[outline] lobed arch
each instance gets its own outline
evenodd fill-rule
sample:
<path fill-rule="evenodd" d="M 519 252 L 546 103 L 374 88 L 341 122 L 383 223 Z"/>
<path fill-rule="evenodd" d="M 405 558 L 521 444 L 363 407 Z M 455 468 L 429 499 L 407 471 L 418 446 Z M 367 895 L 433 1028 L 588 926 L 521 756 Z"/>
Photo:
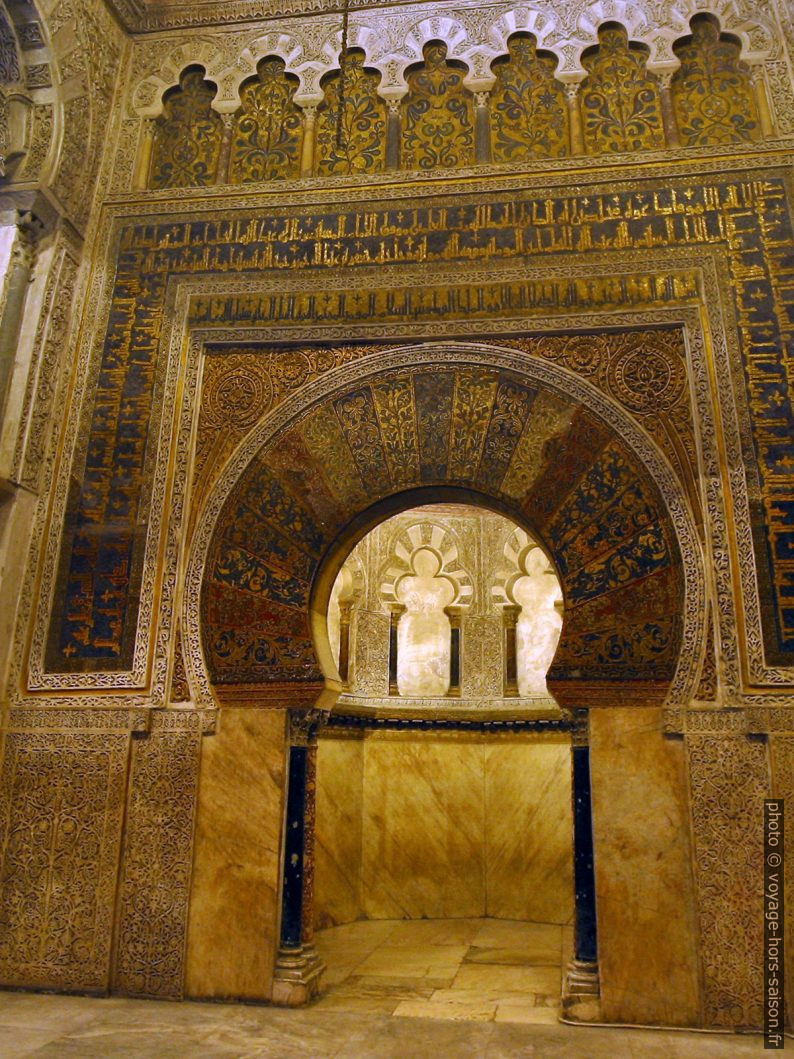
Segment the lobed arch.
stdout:
<path fill-rule="evenodd" d="M 472 92 L 488 90 L 494 81 L 490 63 L 507 54 L 507 40 L 515 32 L 530 32 L 537 38 L 537 48 L 551 52 L 558 58 L 557 77 L 565 83 L 578 84 L 587 74 L 581 62 L 582 54 L 598 44 L 598 27 L 607 22 L 618 22 L 626 29 L 630 42 L 648 47 L 648 70 L 657 74 L 672 73 L 680 66 L 672 45 L 691 33 L 690 19 L 697 14 L 712 14 L 723 30 L 740 40 L 742 61 L 756 66 L 775 56 L 780 48 L 772 25 L 760 15 L 751 20 L 741 17 L 727 0 L 713 0 L 704 6 L 696 0 L 683 0 L 672 10 L 668 25 L 658 27 L 641 6 L 629 0 L 593 0 L 568 23 L 565 16 L 539 8 L 522 7 L 493 12 L 493 21 L 475 33 L 452 14 L 424 15 L 404 23 L 397 34 L 385 33 L 367 21 L 367 12 L 351 14 L 349 46 L 363 50 L 367 65 L 381 73 L 380 94 L 387 100 L 400 100 L 408 90 L 404 72 L 422 59 L 422 49 L 435 39 L 447 45 L 449 58 L 464 63 L 469 70 L 464 82 Z M 169 53 L 157 71 L 149 71 L 134 85 L 130 98 L 130 112 L 141 118 L 156 118 L 162 113 L 162 95 L 177 84 L 185 66 L 200 64 L 219 87 L 213 106 L 220 113 L 233 113 L 239 105 L 239 86 L 255 72 L 257 63 L 268 54 L 283 59 L 287 72 L 297 75 L 301 84 L 295 100 L 303 107 L 316 106 L 323 98 L 321 79 L 339 68 L 341 33 L 337 20 L 314 21 L 300 30 L 291 22 L 241 43 L 238 57 L 230 64 L 227 50 L 211 37 L 194 37 Z"/>
<path fill-rule="evenodd" d="M 378 590 L 381 600 L 387 604 L 398 602 L 399 585 L 402 580 L 412 572 L 411 559 L 418 549 L 429 549 L 436 555 L 439 563 L 439 576 L 447 579 L 454 588 L 455 596 L 454 602 L 467 606 L 471 604 L 474 594 L 474 587 L 469 573 L 459 559 L 458 539 L 453 531 L 434 520 L 432 514 L 399 531 L 390 543 L 389 555 L 380 574 Z"/>
<path fill-rule="evenodd" d="M 559 575 L 567 601 L 563 630 L 548 685 L 563 706 L 617 702 L 653 705 L 691 700 L 704 644 L 703 606 L 706 595 L 702 554 L 691 511 L 680 483 L 654 443 L 628 414 L 566 369 L 484 343 L 424 343 L 383 350 L 358 368 L 337 368 L 259 422 L 230 458 L 198 521 L 186 567 L 183 619 L 188 677 L 194 699 L 207 706 L 244 697 L 332 704 L 341 689 L 327 636 L 326 608 L 337 572 L 359 540 L 385 517 L 425 503 L 458 501 L 478 504 L 506 515 L 542 544 Z M 578 503 L 573 482 L 584 488 L 593 451 L 610 466 L 624 467 L 639 523 L 659 525 L 639 546 L 649 563 L 620 552 L 622 535 L 635 532 L 613 511 L 614 539 L 598 540 L 598 520 L 591 525 L 592 546 L 601 557 L 590 572 L 573 554 L 586 526 L 569 540 L 550 524 L 544 504 L 568 485 L 564 503 Z M 426 409 L 439 405 L 438 386 L 452 387 L 456 401 L 472 387 L 471 409 L 491 402 L 490 417 L 471 427 L 470 453 L 491 453 L 466 469 L 450 447 L 433 457 L 432 444 L 443 428 L 426 428 Z M 414 436 L 385 450 L 379 470 L 356 478 L 356 459 L 369 459 L 354 447 L 356 430 L 373 439 L 370 408 L 380 400 L 413 407 Z M 568 403 L 570 416 L 557 416 L 552 434 L 539 446 L 531 418 L 534 401 L 539 401 L 537 423 L 550 421 L 539 405 Z M 622 630 L 623 661 L 609 661 L 609 635 L 591 651 L 592 630 L 602 627 Z M 502 426 L 513 445 L 526 436 L 527 453 L 510 457 L 509 474 L 498 462 Z M 262 643 L 235 623 L 243 613 L 268 632 Z M 613 574 L 605 574 L 607 552 L 616 560 L 614 587 L 600 591 Z M 311 511 L 299 512 L 294 500 L 312 490 Z M 350 409 L 345 436 L 337 411 Z M 266 515 L 255 513 L 267 490 Z M 478 377 L 491 395 L 477 396 Z M 257 525 L 258 541 L 246 535 Z M 560 526 L 575 515 L 562 513 Z"/>

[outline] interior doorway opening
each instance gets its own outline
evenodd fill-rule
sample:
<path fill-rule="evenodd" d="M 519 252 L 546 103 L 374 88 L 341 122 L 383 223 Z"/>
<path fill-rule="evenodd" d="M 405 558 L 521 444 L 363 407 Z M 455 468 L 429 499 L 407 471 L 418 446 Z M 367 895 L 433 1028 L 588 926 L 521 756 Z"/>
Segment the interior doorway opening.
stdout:
<path fill-rule="evenodd" d="M 463 503 L 427 504 L 385 519 L 360 540 L 340 568 L 328 605 L 328 637 L 344 690 L 318 741 L 314 907 L 317 946 L 327 965 L 325 1004 L 428 1017 L 544 1022 L 557 1020 L 561 976 L 572 940 L 573 894 L 570 735 L 545 680 L 562 626 L 562 589 L 544 549 L 524 530 L 501 514 Z"/>

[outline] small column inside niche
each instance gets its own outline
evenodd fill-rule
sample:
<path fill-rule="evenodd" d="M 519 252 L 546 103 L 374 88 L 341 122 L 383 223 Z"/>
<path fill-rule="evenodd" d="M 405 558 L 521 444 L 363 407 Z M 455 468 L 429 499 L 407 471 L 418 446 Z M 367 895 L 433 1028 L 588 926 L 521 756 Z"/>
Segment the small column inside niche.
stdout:
<path fill-rule="evenodd" d="M 680 138 L 671 91 L 671 86 L 673 71 L 663 71 L 658 73 L 661 108 L 666 142 L 667 146 L 672 148 L 680 146 Z"/>
<path fill-rule="evenodd" d="M 316 106 L 303 106 L 303 134 L 301 150 L 301 161 L 300 174 L 302 178 L 312 176 L 314 169 L 316 113 Z"/>
<path fill-rule="evenodd" d="M 572 156 L 585 154 L 584 135 L 579 94 L 580 82 L 566 84 L 565 88 L 569 112 L 570 146 Z"/>
<path fill-rule="evenodd" d="M 517 697 L 519 693 L 517 665 L 517 624 L 521 609 L 520 604 L 506 604 L 502 606 L 503 622 L 504 676 L 504 697 Z"/>
<path fill-rule="evenodd" d="M 774 137 L 775 133 L 769 102 L 763 64 L 756 64 L 751 67 L 750 74 L 750 79 L 754 92 L 762 134 L 765 139 Z"/>
<path fill-rule="evenodd" d="M 450 681 L 447 693 L 448 697 L 460 697 L 462 681 L 462 646 L 461 642 L 462 630 L 462 612 L 459 606 L 451 605 L 444 608 L 444 612 L 449 619 L 450 625 Z"/>
<path fill-rule="evenodd" d="M 349 688 L 350 682 L 350 634 L 353 600 L 339 600 L 339 661 L 338 666 L 340 678 L 345 688 Z"/>
<path fill-rule="evenodd" d="M 400 112 L 401 100 L 397 99 L 389 99 L 386 132 L 386 168 L 390 170 L 397 170 L 400 166 L 400 147 L 402 128 Z"/>
<path fill-rule="evenodd" d="M 233 136 L 235 124 L 235 115 L 232 113 L 222 113 L 221 117 L 223 124 L 223 132 L 219 156 L 216 181 L 219 185 L 228 183 L 229 177 L 229 169 Z"/>
<path fill-rule="evenodd" d="M 156 118 L 144 118 L 141 122 L 138 151 L 133 183 L 134 190 L 145 190 L 148 186 L 156 124 Z"/>
<path fill-rule="evenodd" d="M 486 164 L 492 162 L 490 123 L 490 93 L 486 91 L 476 91 L 475 96 L 475 156 L 477 164 Z"/>
<path fill-rule="evenodd" d="M 389 677 L 389 696 L 399 696 L 398 679 L 398 629 L 400 618 L 406 609 L 405 605 L 400 603 L 392 603 L 389 607 L 390 614 L 389 637 L 388 669 Z"/>

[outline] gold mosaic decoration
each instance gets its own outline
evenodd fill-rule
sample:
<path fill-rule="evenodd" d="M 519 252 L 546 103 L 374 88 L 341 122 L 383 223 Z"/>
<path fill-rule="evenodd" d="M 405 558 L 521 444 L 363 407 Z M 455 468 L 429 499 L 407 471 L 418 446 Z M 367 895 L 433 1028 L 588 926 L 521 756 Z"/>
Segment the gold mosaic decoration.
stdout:
<path fill-rule="evenodd" d="M 701 146 L 759 139 L 760 131 L 753 91 L 746 66 L 739 61 L 740 45 L 722 34 L 712 17 L 704 16 L 692 20 L 692 37 L 674 47 L 681 66 L 672 79 L 671 90 L 681 143 L 688 146 Z"/>
<path fill-rule="evenodd" d="M 341 137 L 338 137 L 338 118 L 341 78 L 339 72 L 330 77 L 325 84 L 325 100 L 317 115 L 316 148 L 318 160 L 317 171 L 321 176 L 381 171 L 385 166 L 387 112 L 384 100 L 377 93 L 381 75 L 364 67 L 364 54 L 355 48 L 346 55 L 344 82 L 344 111 L 341 128 Z"/>
<path fill-rule="evenodd" d="M 197 67 L 186 70 L 180 79 L 180 86 L 166 97 L 163 116 L 157 124 L 154 139 L 150 184 L 151 188 L 173 188 L 210 185 L 216 183 L 222 136 L 222 119 L 210 108 L 215 93 L 214 86 L 204 80 L 204 70 Z"/>
<path fill-rule="evenodd" d="M 447 60 L 447 46 L 434 41 L 426 46 L 423 53 L 424 63 L 407 76 L 409 88 L 403 110 L 402 167 L 409 170 L 426 170 L 438 167 L 453 168 L 475 164 L 475 149 L 472 94 L 463 86 L 464 68 Z"/>
<path fill-rule="evenodd" d="M 235 119 L 229 177 L 229 182 L 235 184 L 298 177 L 300 168 L 302 119 L 300 108 L 292 101 L 298 85 L 298 79 L 287 74 L 282 59 L 269 58 L 262 61 L 257 68 L 257 77 L 246 82 L 240 91 L 242 106 Z"/>
<path fill-rule="evenodd" d="M 493 161 L 499 163 L 538 157 L 558 157 L 569 153 L 568 113 L 564 87 L 555 77 L 556 59 L 551 53 L 537 51 L 535 39 L 531 35 L 516 34 L 508 40 L 508 57 L 496 61 L 493 65 L 496 82 L 490 96 L 492 151 Z"/>
<path fill-rule="evenodd" d="M 581 60 L 589 74 L 583 85 L 582 104 L 585 140 L 588 153 L 594 154 L 660 148 L 665 146 L 662 113 L 658 85 L 654 77 L 647 72 L 645 65 L 647 54 L 644 48 L 630 44 L 625 30 L 622 26 L 611 24 L 599 31 L 599 46 Z"/>

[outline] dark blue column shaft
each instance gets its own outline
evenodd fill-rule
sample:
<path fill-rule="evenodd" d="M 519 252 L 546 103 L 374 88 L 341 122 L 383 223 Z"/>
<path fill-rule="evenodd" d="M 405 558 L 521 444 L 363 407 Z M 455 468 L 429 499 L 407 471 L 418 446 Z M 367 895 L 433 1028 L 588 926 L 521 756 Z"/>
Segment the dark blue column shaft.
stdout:
<path fill-rule="evenodd" d="M 575 924 L 574 952 L 575 958 L 580 961 L 597 962 L 597 931 L 592 816 L 589 747 L 585 746 L 572 746 L 574 849 Z"/>
<path fill-rule="evenodd" d="M 301 944 L 304 864 L 304 829 L 308 748 L 304 746 L 290 747 L 287 798 L 286 828 L 284 848 L 284 868 L 282 898 L 281 948 L 299 948 Z"/>

